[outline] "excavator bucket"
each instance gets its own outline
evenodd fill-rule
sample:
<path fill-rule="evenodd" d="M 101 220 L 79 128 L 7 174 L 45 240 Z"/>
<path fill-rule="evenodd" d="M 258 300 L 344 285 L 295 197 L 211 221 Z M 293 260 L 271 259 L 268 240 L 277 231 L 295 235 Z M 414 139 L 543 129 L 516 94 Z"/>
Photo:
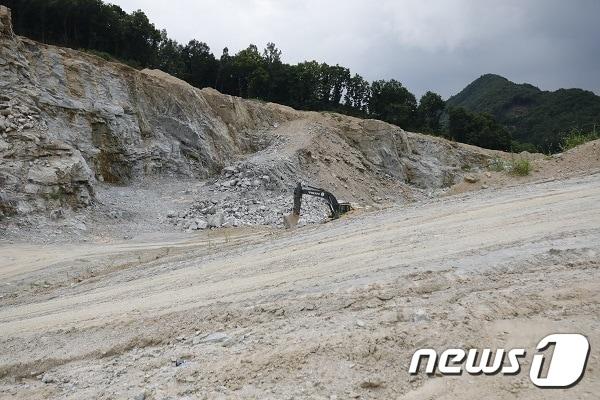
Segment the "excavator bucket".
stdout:
<path fill-rule="evenodd" d="M 294 202 L 292 212 L 291 214 L 283 216 L 283 221 L 285 228 L 289 229 L 295 227 L 298 223 L 300 216 L 301 203 L 302 195 L 302 187 L 299 182 L 294 191 Z"/>
<path fill-rule="evenodd" d="M 294 213 L 291 213 L 291 214 L 283 216 L 283 221 L 285 228 L 289 229 L 295 227 L 297 224 L 299 220 L 299 215 Z"/>

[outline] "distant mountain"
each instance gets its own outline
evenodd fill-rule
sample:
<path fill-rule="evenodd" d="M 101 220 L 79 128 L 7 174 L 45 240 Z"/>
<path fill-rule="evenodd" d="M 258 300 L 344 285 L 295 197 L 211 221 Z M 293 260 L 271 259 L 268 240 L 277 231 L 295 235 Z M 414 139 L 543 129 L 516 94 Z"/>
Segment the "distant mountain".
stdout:
<path fill-rule="evenodd" d="M 501 76 L 490 74 L 486 74 L 474 81 L 459 93 L 447 100 L 448 107 L 462 107 L 474 112 L 485 112 L 493 115 L 499 123 L 506 127 L 512 135 L 513 139 L 525 143 L 532 143 L 541 151 L 555 151 L 559 149 L 562 136 L 574 127 L 588 131 L 592 131 L 596 123 L 596 129 L 600 131 L 600 97 L 591 92 L 580 89 L 560 89 L 554 92 L 544 91 L 530 84 L 516 84 Z"/>

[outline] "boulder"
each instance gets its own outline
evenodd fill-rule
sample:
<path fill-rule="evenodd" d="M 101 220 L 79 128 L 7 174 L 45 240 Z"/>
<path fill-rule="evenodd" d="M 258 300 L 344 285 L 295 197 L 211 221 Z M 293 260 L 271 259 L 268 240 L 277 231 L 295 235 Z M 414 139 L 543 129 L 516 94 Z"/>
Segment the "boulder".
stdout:
<path fill-rule="evenodd" d="M 207 222 L 209 227 L 213 228 L 217 228 L 222 226 L 224 223 L 224 213 L 222 212 L 217 212 L 212 215 L 209 216 Z"/>
<path fill-rule="evenodd" d="M 475 183 L 479 181 L 479 178 L 477 176 L 473 175 L 466 175 L 465 177 L 464 175 L 464 180 L 469 183 Z"/>
<path fill-rule="evenodd" d="M 228 166 L 223 169 L 223 173 L 227 176 L 231 176 L 237 173 L 238 172 L 236 168 L 232 166 Z"/>
<path fill-rule="evenodd" d="M 195 229 L 203 230 L 208 228 L 208 223 L 206 220 L 202 219 L 196 219 L 195 222 L 197 228 Z"/>

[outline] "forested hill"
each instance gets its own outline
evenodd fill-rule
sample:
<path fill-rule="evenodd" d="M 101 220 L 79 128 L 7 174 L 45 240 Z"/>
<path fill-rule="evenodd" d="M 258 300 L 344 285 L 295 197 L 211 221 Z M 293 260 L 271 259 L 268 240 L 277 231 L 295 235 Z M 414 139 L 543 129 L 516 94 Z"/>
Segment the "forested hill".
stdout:
<path fill-rule="evenodd" d="M 529 84 L 516 84 L 501 76 L 490 74 L 486 74 L 475 80 L 459 93 L 447 100 L 448 107 L 462 107 L 473 112 L 490 114 L 511 133 L 513 140 L 517 140 L 523 143 L 533 143 L 540 151 L 555 151 L 559 149 L 561 141 L 565 134 L 573 129 L 591 132 L 596 124 L 596 130 L 600 130 L 600 97 L 589 91 L 578 89 L 560 89 L 553 92 L 541 90 Z"/>

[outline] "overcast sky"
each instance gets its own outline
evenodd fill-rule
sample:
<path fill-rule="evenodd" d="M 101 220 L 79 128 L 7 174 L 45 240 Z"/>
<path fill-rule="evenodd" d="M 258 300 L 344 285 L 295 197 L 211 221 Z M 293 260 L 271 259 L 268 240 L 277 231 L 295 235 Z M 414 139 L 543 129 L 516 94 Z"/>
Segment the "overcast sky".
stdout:
<path fill-rule="evenodd" d="M 195 38 L 208 44 L 218 58 L 223 48 L 227 46 L 232 54 L 252 43 L 262 49 L 271 40 L 283 51 L 283 61 L 290 63 L 312 60 L 345 66 L 369 80 L 396 78 L 418 96 L 429 90 L 438 92 L 445 98 L 455 94 L 470 82 L 485 73 L 496 73 L 518 83 L 527 82 L 546 90 L 561 88 L 580 87 L 600 94 L 600 0 L 330 0 L 108 0 L 128 11 L 142 9 L 159 29 L 166 29 L 171 37 L 183 43 Z"/>

